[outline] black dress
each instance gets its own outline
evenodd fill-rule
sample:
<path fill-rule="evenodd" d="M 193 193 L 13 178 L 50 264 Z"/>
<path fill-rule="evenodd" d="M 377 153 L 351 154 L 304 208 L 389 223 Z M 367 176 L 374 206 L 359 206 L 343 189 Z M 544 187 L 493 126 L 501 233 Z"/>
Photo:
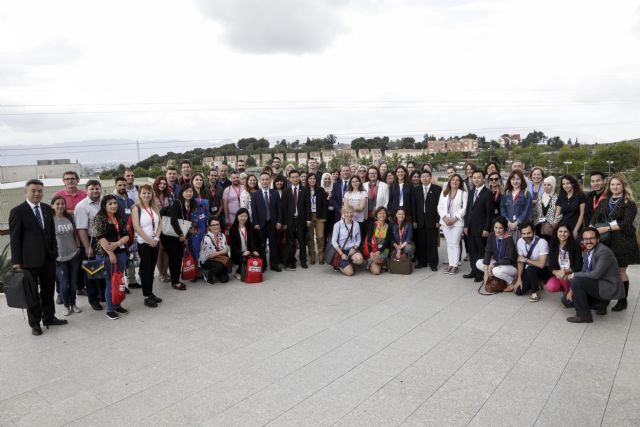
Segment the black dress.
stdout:
<path fill-rule="evenodd" d="M 591 224 L 609 223 L 617 220 L 620 231 L 611 231 L 608 245 L 613 252 L 617 260 L 619 267 L 627 267 L 628 265 L 640 263 L 640 253 L 636 238 L 636 230 L 633 224 L 637 213 L 637 207 L 634 201 L 628 202 L 621 198 L 617 203 L 609 197 L 600 202 L 591 220 Z"/>
<path fill-rule="evenodd" d="M 562 222 L 570 225 L 572 231 L 575 229 L 580 215 L 580 206 L 585 203 L 585 213 L 586 211 L 586 197 L 583 192 L 578 192 L 573 194 L 571 198 L 567 198 L 566 194 L 561 194 L 556 201 L 556 206 L 561 208 Z"/>

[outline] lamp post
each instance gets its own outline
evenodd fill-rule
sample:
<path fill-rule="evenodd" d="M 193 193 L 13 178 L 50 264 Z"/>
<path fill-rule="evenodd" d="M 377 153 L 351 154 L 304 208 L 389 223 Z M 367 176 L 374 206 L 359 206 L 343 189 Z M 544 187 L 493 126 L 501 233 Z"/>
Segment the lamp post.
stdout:
<path fill-rule="evenodd" d="M 562 163 L 566 165 L 566 173 L 568 176 L 568 169 L 569 165 L 571 165 L 574 163 L 571 161 L 565 161 Z"/>
<path fill-rule="evenodd" d="M 608 175 L 610 178 L 611 174 L 611 165 L 615 162 L 613 161 L 607 160 L 606 163 L 608 163 Z"/>
<path fill-rule="evenodd" d="M 552 171 L 552 160 L 547 160 L 548 166 L 548 172 L 551 173 Z"/>

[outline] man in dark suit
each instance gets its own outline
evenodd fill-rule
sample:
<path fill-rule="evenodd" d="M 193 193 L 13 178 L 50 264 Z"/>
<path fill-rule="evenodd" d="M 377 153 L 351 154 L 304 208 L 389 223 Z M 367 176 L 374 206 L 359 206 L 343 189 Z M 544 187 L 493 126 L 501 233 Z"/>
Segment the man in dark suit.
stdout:
<path fill-rule="evenodd" d="M 469 254 L 471 269 L 469 273 L 462 276 L 469 279 L 474 278 L 477 283 L 483 280 L 483 272 L 477 269 L 476 264 L 478 259 L 483 259 L 484 257 L 487 239 L 492 228 L 492 224 L 494 216 L 494 199 L 488 188 L 484 185 L 485 179 L 485 173 L 481 170 L 474 170 L 471 178 L 473 189 L 469 191 L 467 204 L 467 208 L 464 219 L 464 233 L 467 237 L 467 247 Z"/>
<path fill-rule="evenodd" d="M 41 319 L 44 326 L 68 324 L 66 320 L 59 319 L 54 316 L 55 312 L 54 297 L 57 250 L 57 244 L 55 234 L 54 213 L 51 207 L 41 202 L 43 194 L 43 183 L 35 178 L 27 182 L 25 189 L 26 201 L 11 210 L 9 218 L 11 253 L 13 269 L 24 269 L 30 273 L 39 286 L 40 300 L 39 304 L 28 310 L 28 320 L 32 330 L 32 334 L 37 336 L 42 334 L 40 323 Z"/>
<path fill-rule="evenodd" d="M 306 204 L 302 194 L 302 187 L 300 184 L 300 176 L 298 170 L 292 170 L 289 174 L 289 179 L 291 183 L 291 187 L 285 189 L 282 198 L 282 218 L 287 230 L 287 245 L 284 257 L 285 270 L 295 270 L 296 266 L 295 251 L 296 253 L 296 242 L 299 247 L 299 255 L 301 267 L 305 269 L 308 268 L 307 262 L 306 243 L 306 232 L 307 228 L 311 223 L 311 214 L 306 208 Z"/>
<path fill-rule="evenodd" d="M 266 260 L 267 239 L 269 247 L 269 262 L 271 266 L 271 270 L 280 272 L 279 262 L 277 250 L 277 232 L 282 226 L 280 199 L 276 190 L 270 189 L 271 177 L 270 173 L 266 172 L 262 172 L 260 176 L 260 186 L 257 191 L 251 194 L 251 210 L 253 218 L 254 227 L 259 231 L 259 242 L 261 257 Z M 266 270 L 266 262 L 264 267 Z"/>
<path fill-rule="evenodd" d="M 341 210 L 343 205 L 344 195 L 348 190 L 349 186 L 349 180 L 351 175 L 351 171 L 349 165 L 342 165 L 340 171 L 340 179 L 333 185 L 332 194 L 332 199 L 334 208 L 335 218 L 336 221 L 340 221 L 342 219 Z"/>
<path fill-rule="evenodd" d="M 416 257 L 418 261 L 416 268 L 422 268 L 429 265 L 433 271 L 437 271 L 439 260 L 438 251 L 439 225 L 440 217 L 437 210 L 440 195 L 442 191 L 442 187 L 431 183 L 432 173 L 428 171 L 423 171 L 420 177 L 421 181 L 421 185 L 415 187 L 412 196 L 412 219 L 415 230 L 414 235 L 416 243 Z"/>
<path fill-rule="evenodd" d="M 572 273 L 569 277 L 571 284 L 571 296 L 576 312 L 576 316 L 568 317 L 567 321 L 574 323 L 593 323 L 591 308 L 595 308 L 598 314 L 606 314 L 606 308 L 610 300 L 624 298 L 625 294 L 624 287 L 619 274 L 616 258 L 612 251 L 606 246 L 598 241 L 600 236 L 596 228 L 589 226 L 582 231 L 582 243 L 586 250 L 584 257 L 583 268 L 581 272 Z"/>

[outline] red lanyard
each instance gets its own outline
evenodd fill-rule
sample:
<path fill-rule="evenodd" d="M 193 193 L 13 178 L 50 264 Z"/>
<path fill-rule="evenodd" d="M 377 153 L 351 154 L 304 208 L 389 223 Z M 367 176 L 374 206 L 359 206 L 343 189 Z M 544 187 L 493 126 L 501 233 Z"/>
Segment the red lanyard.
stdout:
<path fill-rule="evenodd" d="M 515 193 L 512 192 L 512 200 L 514 204 L 519 196 L 521 190 L 517 190 L 519 191 Z"/>
<path fill-rule="evenodd" d="M 146 213 L 150 216 L 152 223 L 152 228 L 155 232 L 155 218 L 153 212 L 154 211 L 150 208 L 143 208 Z"/>
<path fill-rule="evenodd" d="M 600 202 L 604 199 L 605 193 L 604 191 L 603 191 L 600 197 L 599 197 L 596 202 L 596 196 L 594 193 L 593 202 L 593 210 L 595 211 Z"/>
<path fill-rule="evenodd" d="M 402 242 L 405 229 L 405 225 L 403 223 L 403 226 L 398 228 L 399 235 L 400 241 L 401 244 Z"/>
<path fill-rule="evenodd" d="M 237 200 L 238 198 L 238 203 L 240 203 L 240 197 L 242 189 L 237 190 L 232 186 L 234 192 L 236 192 Z"/>

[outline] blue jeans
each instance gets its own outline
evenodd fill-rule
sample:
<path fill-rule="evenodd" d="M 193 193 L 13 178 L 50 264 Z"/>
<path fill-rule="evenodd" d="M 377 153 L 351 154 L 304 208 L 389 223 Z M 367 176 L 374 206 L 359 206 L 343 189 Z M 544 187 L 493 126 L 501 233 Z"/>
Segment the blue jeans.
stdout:
<path fill-rule="evenodd" d="M 80 263 L 80 259 L 79 256 L 74 256 L 71 260 L 60 262 L 56 262 L 56 275 L 60 288 L 59 292 L 62 298 L 65 308 L 76 304 L 76 296 L 78 276 L 78 271 Z"/>
<path fill-rule="evenodd" d="M 115 311 L 115 309 L 121 306 L 112 304 L 112 300 L 111 289 L 112 286 L 111 281 L 111 275 L 113 272 L 111 263 L 108 256 L 103 256 L 97 255 L 96 258 L 104 261 L 105 265 L 106 274 L 105 283 L 106 281 L 105 293 L 105 297 L 107 308 L 107 312 L 111 312 Z M 120 271 L 124 273 L 126 271 L 127 261 L 127 252 L 125 251 L 120 253 L 116 253 L 115 255 L 117 259 L 117 266 Z"/>

